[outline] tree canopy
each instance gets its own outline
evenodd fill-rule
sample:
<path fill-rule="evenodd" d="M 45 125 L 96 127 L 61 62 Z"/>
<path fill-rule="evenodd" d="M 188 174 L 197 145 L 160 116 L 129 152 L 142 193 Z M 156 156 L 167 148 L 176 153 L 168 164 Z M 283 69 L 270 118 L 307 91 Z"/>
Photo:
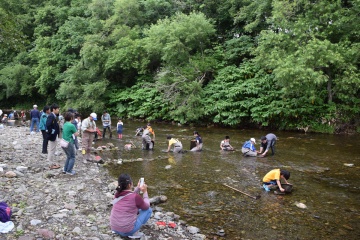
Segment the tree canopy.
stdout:
<path fill-rule="evenodd" d="M 308 127 L 313 131 L 324 132 L 333 132 L 351 129 L 360 132 L 360 78 L 359 74 L 360 56 L 360 0 L 333 0 L 329 1 L 281 0 L 103 0 L 28 0 L 22 1 L 8 0 L 0 3 L 0 98 L 2 107 L 30 106 L 36 102 L 39 106 L 56 102 L 63 108 L 72 107 L 84 112 L 108 110 L 117 116 L 172 121 L 183 123 L 214 123 L 229 126 L 239 125 L 280 129 L 296 129 Z"/>

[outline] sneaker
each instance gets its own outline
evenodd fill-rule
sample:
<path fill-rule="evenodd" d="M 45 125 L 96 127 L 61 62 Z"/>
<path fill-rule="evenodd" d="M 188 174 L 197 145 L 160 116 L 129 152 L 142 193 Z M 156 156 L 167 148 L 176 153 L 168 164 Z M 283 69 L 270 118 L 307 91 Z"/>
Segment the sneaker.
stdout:
<path fill-rule="evenodd" d="M 263 189 L 264 187 L 265 191 L 269 192 L 270 191 L 269 187 L 265 184 L 263 184 Z"/>
<path fill-rule="evenodd" d="M 70 172 L 66 172 L 66 174 L 73 175 L 75 175 L 76 172 L 73 170 Z"/>
<path fill-rule="evenodd" d="M 128 237 L 132 239 L 135 239 L 140 238 L 145 235 L 143 234 L 145 233 L 143 233 L 139 231 L 135 232 L 133 235 L 129 236 Z"/>

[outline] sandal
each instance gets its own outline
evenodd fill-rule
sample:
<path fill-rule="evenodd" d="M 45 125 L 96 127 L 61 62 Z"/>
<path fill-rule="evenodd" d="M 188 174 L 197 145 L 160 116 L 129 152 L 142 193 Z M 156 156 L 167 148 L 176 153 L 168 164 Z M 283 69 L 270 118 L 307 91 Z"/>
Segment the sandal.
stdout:
<path fill-rule="evenodd" d="M 61 167 L 59 164 L 53 163 L 55 164 L 50 165 L 49 168 L 52 169 L 57 169 Z"/>

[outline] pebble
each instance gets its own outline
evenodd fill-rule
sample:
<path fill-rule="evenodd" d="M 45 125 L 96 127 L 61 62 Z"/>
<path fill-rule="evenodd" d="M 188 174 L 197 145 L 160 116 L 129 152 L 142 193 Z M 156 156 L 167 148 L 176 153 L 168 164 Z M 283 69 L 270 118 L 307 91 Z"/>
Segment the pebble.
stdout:
<path fill-rule="evenodd" d="M 301 203 L 296 203 L 295 205 L 299 208 L 304 209 L 308 208 L 307 207 L 305 204 L 300 202 Z"/>

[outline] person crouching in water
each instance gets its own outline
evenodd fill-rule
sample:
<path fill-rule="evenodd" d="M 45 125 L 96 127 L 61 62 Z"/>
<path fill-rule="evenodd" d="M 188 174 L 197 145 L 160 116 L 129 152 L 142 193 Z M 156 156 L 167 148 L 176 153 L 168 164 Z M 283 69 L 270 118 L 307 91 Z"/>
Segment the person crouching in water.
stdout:
<path fill-rule="evenodd" d="M 270 188 L 273 187 L 278 186 L 281 192 L 284 192 L 285 190 L 281 185 L 281 180 L 283 180 L 286 184 L 290 184 L 290 183 L 286 181 L 290 178 L 290 172 L 289 172 L 285 170 L 275 169 L 273 169 L 264 176 L 263 181 L 263 187 L 266 191 L 270 191 Z"/>
<path fill-rule="evenodd" d="M 254 145 L 256 144 L 256 142 L 254 138 L 249 139 L 251 140 L 245 142 L 242 147 L 242 152 L 244 156 L 251 156 L 256 157 L 258 153 L 258 151 L 256 151 L 256 149 Z"/>
<path fill-rule="evenodd" d="M 170 137 L 172 136 L 167 136 L 167 140 L 169 141 L 168 146 L 168 147 L 167 151 L 164 152 L 169 152 L 172 145 L 174 145 L 173 151 L 174 153 L 178 153 L 182 151 L 183 147 L 181 142 L 177 139 Z"/>
<path fill-rule="evenodd" d="M 232 151 L 235 149 L 231 146 L 230 142 L 230 138 L 229 136 L 225 136 L 225 138 L 222 142 L 221 140 L 220 146 L 221 150 L 228 151 Z"/>
<path fill-rule="evenodd" d="M 194 131 L 195 140 L 196 144 L 196 146 L 191 149 L 192 152 L 197 151 L 201 151 L 203 146 L 203 142 L 201 137 L 197 131 Z"/>
<path fill-rule="evenodd" d="M 145 150 L 153 150 L 155 138 L 155 133 L 151 127 L 150 123 L 148 123 L 146 127 L 145 125 L 143 128 L 142 141 L 142 149 Z M 150 134 L 154 135 L 153 136 L 153 140 L 151 139 Z M 147 145 L 149 146 L 147 149 Z"/>
<path fill-rule="evenodd" d="M 150 203 L 147 190 L 147 184 L 140 185 L 140 181 L 139 181 L 134 191 L 132 191 L 133 186 L 133 182 L 129 174 L 121 174 L 118 179 L 118 186 L 116 189 L 115 198 L 112 202 L 113 206 L 110 217 L 110 222 L 111 230 L 123 237 L 135 238 L 139 238 L 144 234 L 138 231 L 148 220 L 151 216 L 152 210 L 150 207 Z M 143 197 L 140 196 L 140 191 L 143 192 Z"/>

